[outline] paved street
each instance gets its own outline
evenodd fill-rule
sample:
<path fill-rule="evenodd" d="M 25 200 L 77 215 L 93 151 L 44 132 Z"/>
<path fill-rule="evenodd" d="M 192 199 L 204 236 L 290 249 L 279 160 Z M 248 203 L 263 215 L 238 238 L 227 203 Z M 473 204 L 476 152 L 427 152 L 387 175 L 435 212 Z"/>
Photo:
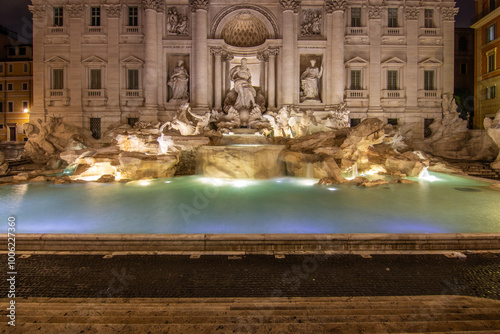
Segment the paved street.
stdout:
<path fill-rule="evenodd" d="M 256 297 L 385 296 L 434 295 L 449 294 L 462 295 L 500 299 L 500 254 L 483 253 L 479 254 L 467 254 L 467 259 L 449 258 L 444 255 L 374 255 L 370 258 L 364 258 L 360 255 L 290 256 L 280 259 L 270 255 L 251 255 L 236 257 L 202 255 L 199 259 L 188 256 L 158 255 L 127 255 L 105 258 L 101 255 L 33 255 L 27 258 L 17 257 L 16 297 L 114 297 L 127 298 L 142 297 L 146 298 L 193 297 Z M 7 275 L 5 270 L 1 275 L 1 290 L 6 291 Z M 1 261 L 7 263 L 7 255 L 0 255 Z"/>

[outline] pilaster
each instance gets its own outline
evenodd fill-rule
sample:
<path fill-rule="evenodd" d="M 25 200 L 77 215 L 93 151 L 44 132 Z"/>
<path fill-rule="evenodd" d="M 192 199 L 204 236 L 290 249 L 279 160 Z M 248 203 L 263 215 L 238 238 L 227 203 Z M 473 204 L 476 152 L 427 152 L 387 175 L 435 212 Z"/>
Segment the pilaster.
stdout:
<path fill-rule="evenodd" d="M 406 98 L 407 96 L 406 104 L 407 108 L 416 108 L 418 105 L 418 42 L 419 44 L 418 35 L 418 17 L 421 10 L 417 7 L 413 6 L 405 8 L 406 29 L 407 39 L 407 53 L 406 76 L 405 85 L 406 83 Z"/>
<path fill-rule="evenodd" d="M 331 15 L 331 23 L 332 27 L 331 34 L 331 48 L 329 51 L 331 60 L 330 65 L 332 70 L 331 72 L 332 80 L 330 83 L 331 90 L 330 91 L 330 104 L 337 105 L 342 103 L 344 99 L 345 89 L 345 78 L 344 55 L 345 23 L 344 25 L 344 13 L 347 7 L 347 1 L 343 0 L 327 0 L 326 5 L 327 15 Z"/>
<path fill-rule="evenodd" d="M 381 18 L 384 7 L 380 6 L 369 6 L 368 9 L 369 16 L 368 27 L 369 31 L 370 51 L 369 84 L 369 112 L 381 112 Z"/>
<path fill-rule="evenodd" d="M 120 22 L 121 5 L 103 5 L 107 15 L 108 53 L 107 87 L 108 101 L 107 103 L 108 107 L 114 111 L 118 111 L 120 106 L 120 61 L 119 56 Z"/>
<path fill-rule="evenodd" d="M 157 1 L 151 0 L 143 0 L 142 3 L 145 10 L 145 20 L 144 24 L 145 30 L 145 73 L 144 77 L 145 99 L 146 110 L 141 116 L 141 120 L 148 121 L 152 121 L 156 120 L 156 115 L 158 108 L 158 92 L 157 88 L 158 76 L 158 47 L 157 24 L 157 14 L 156 10 L 158 5 Z"/>
<path fill-rule="evenodd" d="M 194 81 L 192 85 L 194 97 L 194 103 L 196 108 L 208 108 L 208 42 L 207 38 L 208 34 L 208 14 L 209 0 L 190 0 L 191 9 L 194 13 L 193 40 L 192 51 L 193 49 Z"/>
<path fill-rule="evenodd" d="M 450 7 L 444 7 L 441 9 L 443 24 L 443 76 L 442 74 L 443 82 L 443 94 L 449 93 L 453 94 L 454 90 L 454 28 L 455 16 L 458 12 L 458 8 Z"/>
<path fill-rule="evenodd" d="M 30 113 L 30 118 L 34 120 L 39 118 L 44 120 L 45 110 L 45 106 L 44 101 L 46 89 L 45 84 L 44 47 L 46 14 L 46 8 L 42 5 L 38 5 L 36 6 L 29 6 L 29 10 L 33 13 L 33 104 Z"/>
<path fill-rule="evenodd" d="M 294 105 L 294 92 L 297 79 L 295 75 L 297 68 L 295 61 L 296 57 L 296 52 L 297 38 L 295 26 L 295 17 L 294 13 L 296 13 L 300 4 L 300 0 L 279 0 L 283 10 L 283 35 L 282 40 L 283 44 L 282 49 L 282 66 L 283 70 L 281 74 L 282 80 L 282 87 L 281 91 L 282 95 L 282 103 L 285 105 Z"/>

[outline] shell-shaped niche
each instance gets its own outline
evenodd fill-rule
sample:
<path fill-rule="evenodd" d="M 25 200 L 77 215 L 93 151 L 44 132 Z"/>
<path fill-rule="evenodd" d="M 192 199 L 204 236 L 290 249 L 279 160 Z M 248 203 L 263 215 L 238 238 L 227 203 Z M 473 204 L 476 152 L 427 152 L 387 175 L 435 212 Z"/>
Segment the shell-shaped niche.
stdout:
<path fill-rule="evenodd" d="M 221 35 L 225 42 L 230 45 L 240 47 L 250 47 L 262 45 L 269 36 L 269 34 L 264 24 L 256 17 L 249 12 L 243 12 L 235 17 L 224 26 Z"/>

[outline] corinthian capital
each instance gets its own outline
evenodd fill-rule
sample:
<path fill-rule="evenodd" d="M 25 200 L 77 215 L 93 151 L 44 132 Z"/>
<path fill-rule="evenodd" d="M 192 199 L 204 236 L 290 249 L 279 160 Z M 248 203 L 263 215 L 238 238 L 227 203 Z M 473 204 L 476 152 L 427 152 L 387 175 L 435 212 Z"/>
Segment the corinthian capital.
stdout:
<path fill-rule="evenodd" d="M 368 7 L 369 19 L 381 19 L 383 9 L 385 8 L 381 6 L 370 6 Z"/>
<path fill-rule="evenodd" d="M 298 8 L 300 5 L 301 1 L 299 0 L 280 0 L 280 5 L 282 6 L 283 10 L 292 10 L 295 12 L 297 12 Z"/>
<path fill-rule="evenodd" d="M 162 0 L 142 0 L 142 6 L 146 9 L 151 9 L 157 11 L 163 11 L 164 7 L 164 1 Z"/>
<path fill-rule="evenodd" d="M 70 18 L 81 18 L 83 17 L 84 7 L 83 5 L 67 5 L 66 4 L 65 9 L 69 14 Z"/>
<path fill-rule="evenodd" d="M 107 16 L 110 18 L 119 18 L 121 13 L 121 5 L 104 5 L 104 7 L 107 13 Z"/>
<path fill-rule="evenodd" d="M 33 15 L 33 18 L 36 19 L 41 19 L 45 18 L 46 13 L 45 6 L 41 5 L 31 5 L 29 6 L 28 6 L 30 11 Z"/>
<path fill-rule="evenodd" d="M 414 6 L 407 6 L 409 7 L 405 7 L 405 16 L 406 20 L 417 20 L 418 18 L 418 16 L 421 10 L 421 8 Z"/>
<path fill-rule="evenodd" d="M 209 0 L 190 0 L 191 10 L 194 12 L 199 9 L 206 10 L 208 10 L 209 2 Z"/>
<path fill-rule="evenodd" d="M 453 22 L 455 21 L 455 17 L 458 13 L 459 9 L 454 7 L 444 7 L 441 9 L 443 20 L 444 21 L 449 21 Z"/>
<path fill-rule="evenodd" d="M 347 1 L 345 0 L 327 0 L 326 3 L 326 9 L 327 13 L 332 13 L 338 11 L 342 11 L 343 13 L 346 9 L 347 7 Z"/>

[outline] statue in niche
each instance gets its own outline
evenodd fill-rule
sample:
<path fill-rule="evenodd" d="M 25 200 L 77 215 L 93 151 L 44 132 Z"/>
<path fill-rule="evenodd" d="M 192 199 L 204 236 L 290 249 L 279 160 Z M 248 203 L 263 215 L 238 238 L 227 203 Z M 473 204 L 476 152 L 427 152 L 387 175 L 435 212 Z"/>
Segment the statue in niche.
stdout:
<path fill-rule="evenodd" d="M 184 65 L 184 60 L 179 59 L 176 66 L 173 71 L 167 84 L 170 86 L 172 91 L 171 100 L 188 100 L 189 96 L 188 91 L 189 75 Z"/>
<path fill-rule="evenodd" d="M 187 27 L 188 23 L 188 19 L 187 16 L 182 15 L 178 13 L 177 8 L 173 7 L 168 10 L 167 17 L 167 30 L 169 34 L 180 35 L 186 35 L 188 34 Z"/>
<path fill-rule="evenodd" d="M 323 66 L 320 68 L 316 67 L 316 60 L 310 59 L 310 64 L 302 74 L 300 78 L 301 80 L 301 89 L 302 87 L 301 95 L 301 99 L 300 97 L 301 102 L 308 100 L 320 101 L 319 92 L 319 80 L 323 74 Z"/>
<path fill-rule="evenodd" d="M 251 73 L 247 65 L 247 59 L 242 57 L 240 65 L 234 67 L 230 72 L 230 77 L 234 84 L 234 89 L 238 95 L 234 107 L 236 110 L 240 110 L 244 109 L 251 110 L 255 105 L 256 90 L 253 88 L 251 80 Z"/>

